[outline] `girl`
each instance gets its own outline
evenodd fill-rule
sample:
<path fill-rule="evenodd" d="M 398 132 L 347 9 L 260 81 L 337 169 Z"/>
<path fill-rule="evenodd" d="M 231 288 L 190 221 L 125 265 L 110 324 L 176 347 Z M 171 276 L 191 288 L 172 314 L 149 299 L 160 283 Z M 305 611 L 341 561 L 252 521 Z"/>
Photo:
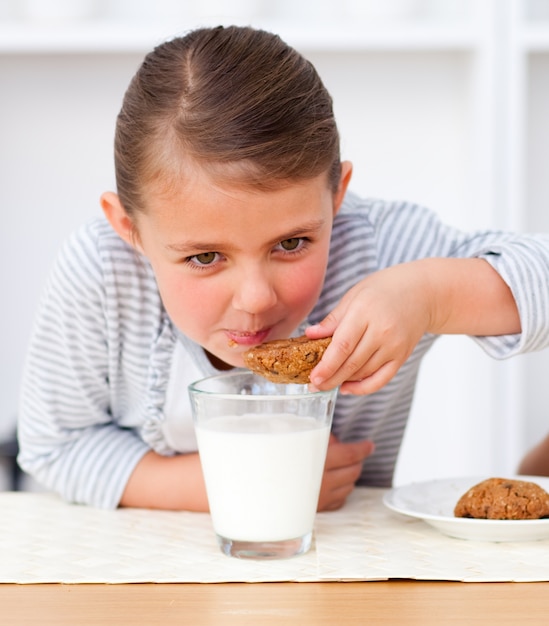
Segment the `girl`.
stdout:
<path fill-rule="evenodd" d="M 333 336 L 332 343 L 311 376 L 316 389 L 340 387 L 318 509 L 338 509 L 356 484 L 389 486 L 409 413 L 420 360 L 440 333 L 470 334 L 492 357 L 501 358 L 549 345 L 549 240 L 494 232 L 465 234 L 441 224 L 432 213 L 417 205 L 359 198 L 347 190 L 353 167 L 340 159 L 339 140 L 330 97 L 312 65 L 276 36 L 248 27 L 200 29 L 158 47 L 146 57 L 127 90 L 117 122 L 115 142 L 117 193 L 107 192 L 100 198 L 105 218 L 92 220 L 70 238 L 56 261 L 40 307 L 24 373 L 19 426 L 20 466 L 68 500 L 103 507 L 129 506 L 207 510 L 207 502 L 185 388 L 191 381 L 227 368 L 243 366 L 241 353 L 251 345 L 304 332 L 311 338 Z"/>

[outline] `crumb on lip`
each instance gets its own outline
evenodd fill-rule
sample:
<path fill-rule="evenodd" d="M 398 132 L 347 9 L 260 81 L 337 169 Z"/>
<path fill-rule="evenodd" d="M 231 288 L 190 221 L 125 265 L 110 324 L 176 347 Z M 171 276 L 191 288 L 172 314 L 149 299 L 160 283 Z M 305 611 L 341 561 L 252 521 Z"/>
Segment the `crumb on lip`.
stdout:
<path fill-rule="evenodd" d="M 233 348 L 237 346 L 238 344 L 234 339 L 230 339 L 228 342 L 228 346 L 229 348 Z"/>

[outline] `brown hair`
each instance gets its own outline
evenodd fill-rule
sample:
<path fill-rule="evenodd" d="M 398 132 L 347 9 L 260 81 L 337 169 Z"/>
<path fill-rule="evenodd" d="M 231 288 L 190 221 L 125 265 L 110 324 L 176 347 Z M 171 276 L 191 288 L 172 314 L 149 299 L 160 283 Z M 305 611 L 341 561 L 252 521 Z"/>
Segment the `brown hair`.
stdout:
<path fill-rule="evenodd" d="M 115 163 L 118 194 L 129 216 L 144 208 L 143 189 L 152 182 L 167 186 L 181 179 L 186 164 L 197 164 L 211 175 L 267 189 L 284 181 L 301 181 L 328 172 L 328 182 L 334 192 L 338 185 L 340 172 L 339 137 L 332 107 L 332 100 L 312 64 L 275 35 L 248 27 L 231 26 L 198 29 L 160 45 L 147 55 L 128 87 L 117 121 L 115 140 Z"/>

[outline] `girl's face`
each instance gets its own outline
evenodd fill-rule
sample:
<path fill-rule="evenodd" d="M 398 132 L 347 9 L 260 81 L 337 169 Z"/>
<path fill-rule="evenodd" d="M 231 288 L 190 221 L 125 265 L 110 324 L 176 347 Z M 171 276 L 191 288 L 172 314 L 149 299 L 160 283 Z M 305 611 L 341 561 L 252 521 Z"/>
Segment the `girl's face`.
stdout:
<path fill-rule="evenodd" d="M 284 186 L 275 191 L 260 191 L 247 187 L 217 186 L 200 171 L 192 180 L 166 194 L 149 193 L 146 211 L 138 214 L 135 225 L 138 233 L 136 247 L 150 260 L 166 312 L 180 331 L 205 348 L 216 365 L 243 366 L 242 353 L 251 346 L 268 340 L 288 337 L 312 310 L 322 289 L 328 257 L 333 218 L 341 203 L 350 175 L 351 165 L 345 162 L 339 191 L 335 196 L 328 186 L 325 175 L 301 183 Z M 129 221 L 114 194 L 104 194 L 103 207 L 111 223 L 123 238 L 130 241 Z"/>

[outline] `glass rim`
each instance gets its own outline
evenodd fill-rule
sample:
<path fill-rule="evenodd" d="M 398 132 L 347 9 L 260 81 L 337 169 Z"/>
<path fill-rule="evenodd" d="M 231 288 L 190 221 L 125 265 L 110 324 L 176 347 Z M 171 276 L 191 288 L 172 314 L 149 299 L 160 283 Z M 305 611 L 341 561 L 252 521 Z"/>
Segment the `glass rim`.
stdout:
<path fill-rule="evenodd" d="M 305 398 L 311 399 L 317 397 L 337 395 L 338 387 L 324 391 L 320 390 L 312 391 L 307 390 L 307 384 L 295 383 L 275 383 L 246 368 L 234 368 L 233 370 L 204 377 L 193 382 L 188 385 L 189 392 L 206 396 L 215 396 L 219 398 L 230 399 L 239 399 L 246 398 L 252 400 L 278 399 L 283 400 Z M 200 388 L 200 385 L 207 383 L 211 381 L 234 378 L 245 375 L 249 376 L 253 380 L 273 386 L 276 388 L 301 388 L 302 390 L 289 393 L 253 393 L 248 394 L 244 393 L 206 389 Z"/>

